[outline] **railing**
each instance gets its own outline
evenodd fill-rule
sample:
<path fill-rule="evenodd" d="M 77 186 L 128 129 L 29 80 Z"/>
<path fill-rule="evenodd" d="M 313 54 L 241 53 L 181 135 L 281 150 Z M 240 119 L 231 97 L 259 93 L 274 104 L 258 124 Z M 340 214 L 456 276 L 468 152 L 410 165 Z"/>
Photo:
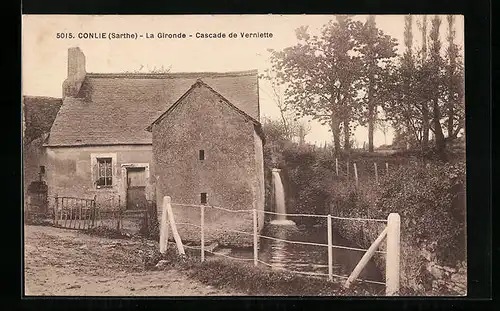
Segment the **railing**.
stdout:
<path fill-rule="evenodd" d="M 327 277 L 330 282 L 335 278 L 345 279 L 344 287 L 348 288 L 354 281 L 358 281 L 386 286 L 386 295 L 397 295 L 399 289 L 400 249 L 400 219 L 398 214 L 392 213 L 385 219 L 350 218 L 327 215 L 297 214 L 282 214 L 268 211 L 246 210 L 233 210 L 217 206 L 176 203 L 172 203 L 170 197 L 166 196 L 163 201 L 163 211 L 160 226 L 160 252 L 164 253 L 167 249 L 168 237 L 168 224 L 170 224 L 177 247 L 180 254 L 185 254 L 183 247 L 200 250 L 201 262 L 205 261 L 205 252 L 239 261 L 253 261 L 255 267 L 259 264 L 294 273 L 318 277 Z M 253 233 L 225 228 L 225 231 L 252 236 L 253 240 L 253 258 L 239 258 L 205 249 L 205 232 L 207 228 L 205 224 L 205 212 L 207 208 L 233 213 L 252 213 Z M 274 240 L 287 243 L 307 245 L 328 248 L 328 273 L 297 271 L 275 266 L 258 258 L 258 242 L 259 238 Z M 328 244 L 287 240 L 263 235 L 258 232 L 257 213 L 280 215 L 291 217 L 314 217 L 327 219 L 327 238 Z M 376 222 L 387 224 L 384 230 L 368 249 L 343 246 L 333 244 L 332 219 L 355 221 Z M 363 256 L 350 275 L 338 275 L 333 273 L 333 248 L 364 252 Z M 375 253 L 386 254 L 386 282 L 360 279 L 359 275 Z M 181 222 L 176 224 L 172 210 L 172 205 L 195 208 L 200 209 L 200 225 Z M 177 229 L 176 225 L 190 226 L 200 230 L 200 247 L 183 245 Z M 385 238 L 387 238 L 387 251 L 382 251 L 377 250 Z"/>
<path fill-rule="evenodd" d="M 56 227 L 60 227 L 72 229 L 89 229 L 96 226 L 97 211 L 95 203 L 95 199 L 88 199 L 72 197 L 58 197 L 57 194 L 54 198 L 55 202 L 53 215 L 54 219 L 54 224 Z"/>
<path fill-rule="evenodd" d="M 141 228 L 137 229 L 141 233 L 148 233 L 152 225 L 152 214 L 156 209 L 152 201 L 148 201 L 148 205 L 144 209 L 126 210 L 120 207 L 120 199 L 116 200 L 113 198 L 109 200 L 99 202 L 94 195 L 93 199 L 65 196 L 61 196 L 55 195 L 53 208 L 50 216 L 53 220 L 54 226 L 69 229 L 89 229 L 97 227 L 106 227 L 110 229 L 123 230 L 125 222 L 129 223 L 134 222 L 141 221 Z"/>

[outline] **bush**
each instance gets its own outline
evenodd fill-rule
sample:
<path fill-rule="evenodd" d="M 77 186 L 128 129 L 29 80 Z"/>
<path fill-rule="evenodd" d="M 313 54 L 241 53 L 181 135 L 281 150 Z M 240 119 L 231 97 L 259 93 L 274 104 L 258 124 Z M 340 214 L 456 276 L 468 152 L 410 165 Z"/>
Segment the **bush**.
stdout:
<path fill-rule="evenodd" d="M 404 167 L 396 171 L 387 178 L 383 180 L 375 204 L 375 209 L 379 212 L 386 215 L 390 212 L 397 212 L 401 214 L 403 235 L 410 237 L 414 245 L 428 244 L 437 246 L 434 250 L 440 263 L 455 266 L 457 262 L 465 260 L 465 163 L 461 162 L 453 164 L 432 164 L 427 167 L 417 166 Z"/>

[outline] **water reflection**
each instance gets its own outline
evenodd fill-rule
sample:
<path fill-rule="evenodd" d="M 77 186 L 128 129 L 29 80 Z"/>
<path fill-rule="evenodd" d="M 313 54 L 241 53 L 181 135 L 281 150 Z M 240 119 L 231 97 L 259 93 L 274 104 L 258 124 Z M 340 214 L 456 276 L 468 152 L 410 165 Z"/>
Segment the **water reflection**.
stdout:
<path fill-rule="evenodd" d="M 321 273 L 328 274 L 328 250 L 326 246 L 322 246 L 295 244 L 263 238 L 261 238 L 261 246 L 259 250 L 259 259 L 279 268 L 284 268 L 297 271 Z M 264 233 L 264 235 L 287 240 L 327 244 L 326 228 L 322 226 L 310 228 L 298 228 L 294 226 L 277 226 L 269 225 Z M 363 252 L 333 248 L 333 262 L 334 274 L 345 275 L 349 275 L 363 255 Z M 383 281 L 381 273 L 371 261 L 361 274 L 361 278 L 377 281 Z M 337 234 L 333 234 L 333 245 L 354 246 Z"/>

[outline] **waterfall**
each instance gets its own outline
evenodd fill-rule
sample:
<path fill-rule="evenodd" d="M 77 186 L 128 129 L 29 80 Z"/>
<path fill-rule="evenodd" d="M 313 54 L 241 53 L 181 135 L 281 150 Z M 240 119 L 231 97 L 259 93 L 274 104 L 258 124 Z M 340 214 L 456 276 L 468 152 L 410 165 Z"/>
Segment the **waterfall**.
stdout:
<path fill-rule="evenodd" d="M 284 189 L 281 178 L 279 169 L 272 169 L 272 177 L 274 188 L 274 197 L 275 201 L 276 213 L 282 214 L 286 214 L 286 210 L 285 199 Z M 292 221 L 287 219 L 286 215 L 276 215 L 276 219 L 271 222 L 272 224 L 283 225 L 293 225 L 296 224 Z"/>
<path fill-rule="evenodd" d="M 286 214 L 285 200 L 284 195 L 284 190 L 282 182 L 280 176 L 279 171 L 275 169 L 272 173 L 274 188 L 275 200 L 276 212 L 282 214 Z M 277 215 L 275 219 L 279 221 L 286 220 L 286 216 L 284 215 Z"/>

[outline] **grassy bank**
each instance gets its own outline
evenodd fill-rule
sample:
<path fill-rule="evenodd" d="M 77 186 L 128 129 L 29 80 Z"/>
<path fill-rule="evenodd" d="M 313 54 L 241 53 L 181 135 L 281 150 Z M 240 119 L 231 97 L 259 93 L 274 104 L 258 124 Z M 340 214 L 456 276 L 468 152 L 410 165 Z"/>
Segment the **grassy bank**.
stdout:
<path fill-rule="evenodd" d="M 197 255 L 188 251 L 185 257 L 179 257 L 173 249 L 169 249 L 165 255 L 156 254 L 154 258 L 149 259 L 145 264 L 147 269 L 178 269 L 184 271 L 190 277 L 212 287 L 236 290 L 255 296 L 263 296 L 267 295 L 280 296 L 368 296 L 384 295 L 384 291 L 380 287 L 362 283 L 354 284 L 350 289 L 345 289 L 338 282 L 329 282 L 325 279 L 298 275 L 284 271 L 272 270 L 262 266 L 255 267 L 252 263 L 237 262 L 221 257 L 208 257 L 206 261 L 202 263 Z M 156 263 L 161 259 L 165 260 L 161 267 L 156 267 Z"/>

